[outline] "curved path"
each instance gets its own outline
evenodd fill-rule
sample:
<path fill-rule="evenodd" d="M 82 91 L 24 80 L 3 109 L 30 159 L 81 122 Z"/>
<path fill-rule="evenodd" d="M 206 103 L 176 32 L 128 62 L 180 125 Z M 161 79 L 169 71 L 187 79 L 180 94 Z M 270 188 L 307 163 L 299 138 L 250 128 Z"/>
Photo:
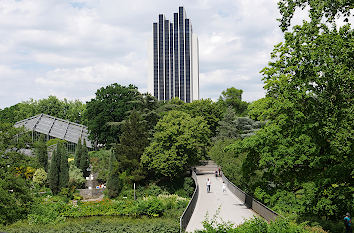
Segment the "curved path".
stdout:
<path fill-rule="evenodd" d="M 216 222 L 230 222 L 236 225 L 240 224 L 246 220 L 256 216 L 256 215 L 252 210 L 247 208 L 236 196 L 227 189 L 223 194 L 222 187 L 222 181 L 221 177 L 217 177 L 213 174 L 204 174 L 202 175 L 197 175 L 197 177 L 199 188 L 199 195 L 194 212 L 187 226 L 186 231 L 188 232 L 192 232 L 203 229 L 202 223 L 206 218 L 207 214 L 209 219 L 213 218 L 217 213 Z M 211 182 L 211 192 L 207 194 L 206 187 L 207 178 L 210 178 Z"/>

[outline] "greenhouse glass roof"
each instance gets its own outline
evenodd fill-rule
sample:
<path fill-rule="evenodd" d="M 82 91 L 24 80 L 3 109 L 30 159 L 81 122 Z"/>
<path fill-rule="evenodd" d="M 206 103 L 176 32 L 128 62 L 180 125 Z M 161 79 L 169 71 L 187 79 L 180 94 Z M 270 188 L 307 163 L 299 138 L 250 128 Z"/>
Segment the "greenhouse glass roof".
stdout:
<path fill-rule="evenodd" d="M 87 126 L 86 126 L 65 120 L 48 115 L 44 114 L 40 114 L 35 116 L 25 119 L 15 123 L 14 127 L 19 127 L 23 126 L 28 130 L 37 132 L 42 133 L 49 136 L 61 139 L 77 144 L 79 138 L 86 140 L 87 147 L 92 148 L 93 146 L 91 142 L 88 138 L 88 130 Z"/>

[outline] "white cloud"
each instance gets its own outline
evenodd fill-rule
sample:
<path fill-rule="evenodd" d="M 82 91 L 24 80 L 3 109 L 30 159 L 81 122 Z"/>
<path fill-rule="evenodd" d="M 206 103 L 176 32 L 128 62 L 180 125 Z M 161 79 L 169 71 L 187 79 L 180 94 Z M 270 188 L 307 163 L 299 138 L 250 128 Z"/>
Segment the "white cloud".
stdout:
<path fill-rule="evenodd" d="M 276 4 L 277 0 L 259 0 L 255 1 L 243 0 L 174 0 L 170 1 L 160 0 L 134 0 L 130 1 L 104 0 L 70 0 L 66 1 L 56 0 L 2 0 L 0 4 L 0 79 L 3 83 L 0 87 L 0 109 L 30 98 L 44 98 L 51 94 L 62 98 L 87 100 L 93 97 L 96 90 L 101 87 L 115 82 L 125 85 L 131 83 L 139 87 L 140 91 L 145 92 L 147 88 L 147 50 L 146 41 L 151 37 L 153 20 L 157 20 L 158 14 L 164 13 L 168 19 L 172 19 L 173 13 L 177 11 L 179 5 L 184 5 L 193 25 L 193 30 L 199 36 L 200 54 L 200 97 L 216 99 L 225 88 L 233 86 L 244 90 L 244 99 L 251 101 L 263 96 L 261 76 L 258 72 L 267 64 L 273 45 L 279 42 L 282 38 L 276 19 L 279 15 Z"/>

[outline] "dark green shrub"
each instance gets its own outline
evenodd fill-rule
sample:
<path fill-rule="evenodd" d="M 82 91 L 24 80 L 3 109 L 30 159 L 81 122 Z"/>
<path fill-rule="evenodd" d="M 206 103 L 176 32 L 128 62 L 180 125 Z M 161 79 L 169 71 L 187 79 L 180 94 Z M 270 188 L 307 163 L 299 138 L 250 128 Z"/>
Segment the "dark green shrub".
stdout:
<path fill-rule="evenodd" d="M 46 203 L 38 203 L 38 202 L 33 205 L 31 209 L 31 213 L 28 216 L 28 220 L 30 224 L 34 224 L 39 225 L 43 224 L 56 223 L 63 221 L 66 218 L 61 215 L 62 210 L 65 208 L 66 204 L 61 198 L 59 201 L 55 201 L 51 200 Z"/>
<path fill-rule="evenodd" d="M 316 233 L 314 232 L 321 233 L 326 233 L 321 228 L 317 227 L 313 228 L 309 227 L 304 224 L 297 224 L 285 218 L 279 218 L 275 221 L 268 223 L 264 220 L 259 218 L 255 218 L 250 220 L 245 221 L 244 223 L 236 227 L 231 224 L 227 223 L 217 223 L 215 218 L 210 220 L 208 219 L 203 222 L 204 230 L 198 231 L 196 232 L 201 233 L 215 233 L 219 232 L 238 233 Z"/>
<path fill-rule="evenodd" d="M 32 226 L 22 222 L 6 227 L 0 229 L 10 233 L 67 233 L 98 232 L 133 233 L 138 233 L 142 232 L 147 233 L 179 233 L 179 224 L 176 219 L 168 218 L 138 218 L 116 217 L 90 217 L 88 218 L 84 218 L 68 219 L 64 222 L 59 222 L 54 225 L 38 225 Z"/>

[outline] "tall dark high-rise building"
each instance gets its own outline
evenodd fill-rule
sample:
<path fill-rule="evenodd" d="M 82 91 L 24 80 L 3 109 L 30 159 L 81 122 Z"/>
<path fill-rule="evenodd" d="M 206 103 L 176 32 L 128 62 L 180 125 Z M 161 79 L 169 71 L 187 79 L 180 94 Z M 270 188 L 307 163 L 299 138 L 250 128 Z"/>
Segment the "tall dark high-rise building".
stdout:
<path fill-rule="evenodd" d="M 169 100 L 175 97 L 179 97 L 183 101 L 188 103 L 193 101 L 199 99 L 199 49 L 197 36 L 193 33 L 191 21 L 186 15 L 184 7 L 179 7 L 178 13 L 174 13 L 172 21 L 167 20 L 163 14 L 159 14 L 158 22 L 153 22 L 153 34 L 151 42 L 149 44 L 149 69 L 148 92 L 160 100 Z"/>

